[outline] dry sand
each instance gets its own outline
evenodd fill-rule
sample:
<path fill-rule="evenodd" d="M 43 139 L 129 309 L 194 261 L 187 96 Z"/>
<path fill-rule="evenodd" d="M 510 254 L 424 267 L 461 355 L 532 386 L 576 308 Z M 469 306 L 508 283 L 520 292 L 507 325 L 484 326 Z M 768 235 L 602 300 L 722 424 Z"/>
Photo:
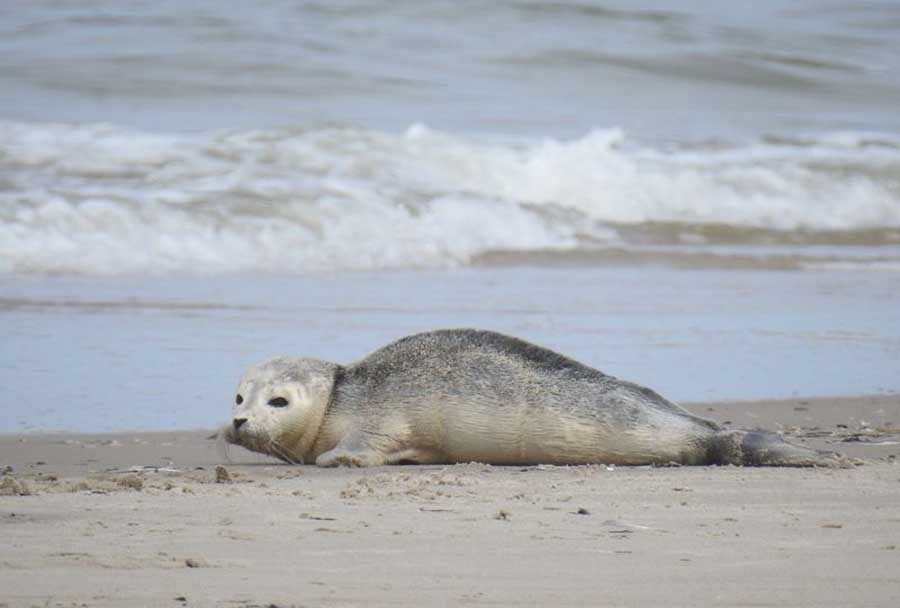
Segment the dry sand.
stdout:
<path fill-rule="evenodd" d="M 782 431 L 795 440 L 864 459 L 866 464 L 848 469 L 792 469 L 720 467 L 493 467 L 478 464 L 331 470 L 278 464 L 233 447 L 227 460 L 207 432 L 0 436 L 0 557 L 0 606 L 525 606 L 745 605 L 762 606 L 900 606 L 900 396 L 690 405 L 694 412 L 736 427 L 761 427 Z"/>

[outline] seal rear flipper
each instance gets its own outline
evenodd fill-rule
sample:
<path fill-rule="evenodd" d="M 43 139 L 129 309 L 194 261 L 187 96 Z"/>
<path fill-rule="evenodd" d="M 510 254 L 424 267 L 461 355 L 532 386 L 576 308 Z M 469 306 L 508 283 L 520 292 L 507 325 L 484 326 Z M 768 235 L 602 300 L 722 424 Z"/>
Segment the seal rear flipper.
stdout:
<path fill-rule="evenodd" d="M 722 431 L 713 436 L 708 447 L 708 464 L 728 464 L 748 466 L 817 467 L 848 467 L 854 465 L 853 461 L 837 453 L 816 450 L 787 442 L 775 433 L 759 430 L 751 431 Z"/>

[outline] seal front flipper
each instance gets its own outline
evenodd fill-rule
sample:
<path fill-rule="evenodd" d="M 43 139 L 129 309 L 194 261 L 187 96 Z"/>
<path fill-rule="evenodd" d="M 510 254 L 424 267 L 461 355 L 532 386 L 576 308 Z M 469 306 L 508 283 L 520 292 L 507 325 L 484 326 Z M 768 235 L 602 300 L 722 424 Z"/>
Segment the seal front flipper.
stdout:
<path fill-rule="evenodd" d="M 363 434 L 359 432 L 353 432 L 343 439 L 333 448 L 319 455 L 316 459 L 316 465 L 322 467 L 330 467 L 345 466 L 358 467 L 377 466 L 387 464 L 387 460 L 382 452 L 378 451 L 369 444 Z"/>

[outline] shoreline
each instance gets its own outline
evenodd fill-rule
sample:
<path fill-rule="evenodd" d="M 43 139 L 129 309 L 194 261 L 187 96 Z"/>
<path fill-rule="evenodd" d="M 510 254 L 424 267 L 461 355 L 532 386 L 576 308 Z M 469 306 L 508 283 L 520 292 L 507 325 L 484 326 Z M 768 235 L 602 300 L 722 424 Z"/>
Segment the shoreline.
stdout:
<path fill-rule="evenodd" d="M 653 467 L 570 466 L 498 467 L 479 464 L 391 466 L 357 469 L 288 465 L 233 447 L 226 458 L 207 430 L 141 433 L 0 435 L 0 484 L 0 606 L 301 606 L 746 605 L 795 606 L 895 605 L 900 599 L 900 516 L 900 395 L 692 404 L 686 409 L 730 426 L 756 426 L 784 432 L 788 439 L 864 459 L 864 465 L 849 468 Z"/>

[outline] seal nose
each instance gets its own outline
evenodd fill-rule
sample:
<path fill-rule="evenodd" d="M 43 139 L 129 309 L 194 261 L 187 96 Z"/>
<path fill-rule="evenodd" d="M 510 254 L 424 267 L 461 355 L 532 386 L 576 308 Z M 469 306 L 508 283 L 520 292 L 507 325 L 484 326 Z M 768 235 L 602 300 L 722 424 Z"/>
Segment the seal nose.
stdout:
<path fill-rule="evenodd" d="M 248 419 L 246 418 L 234 418 L 233 421 L 233 426 L 235 430 L 237 430 L 246 423 Z"/>

